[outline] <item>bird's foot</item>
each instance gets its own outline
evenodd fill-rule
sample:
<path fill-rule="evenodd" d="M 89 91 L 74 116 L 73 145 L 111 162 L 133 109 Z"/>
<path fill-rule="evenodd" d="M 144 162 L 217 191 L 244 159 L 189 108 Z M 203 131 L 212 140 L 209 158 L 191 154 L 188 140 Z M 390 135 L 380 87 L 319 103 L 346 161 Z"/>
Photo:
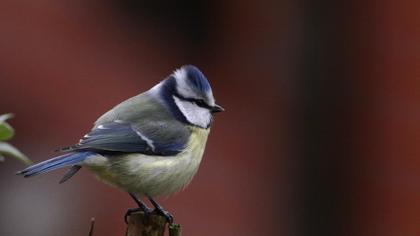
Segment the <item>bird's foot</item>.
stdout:
<path fill-rule="evenodd" d="M 127 225 L 128 223 L 128 218 L 131 214 L 139 212 L 143 212 L 146 218 L 149 217 L 149 216 L 152 211 L 151 209 L 146 207 L 147 208 L 140 207 L 138 208 L 132 208 L 128 209 L 126 213 L 125 212 L 124 220 Z"/>
<path fill-rule="evenodd" d="M 174 220 L 174 218 L 172 214 L 165 210 L 161 207 L 159 206 L 154 209 L 154 213 L 155 212 L 158 214 L 163 216 L 170 225 L 173 224 Z"/>

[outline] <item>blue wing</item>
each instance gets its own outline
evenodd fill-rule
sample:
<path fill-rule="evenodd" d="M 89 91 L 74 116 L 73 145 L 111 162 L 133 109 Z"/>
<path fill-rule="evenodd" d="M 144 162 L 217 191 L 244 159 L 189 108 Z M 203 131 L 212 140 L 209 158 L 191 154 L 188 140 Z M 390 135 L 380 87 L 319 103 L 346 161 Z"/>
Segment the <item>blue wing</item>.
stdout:
<path fill-rule="evenodd" d="M 99 152 L 113 152 L 136 153 L 141 153 L 151 155 L 159 155 L 166 156 L 175 155 L 185 149 L 189 138 L 190 132 L 181 126 L 177 125 L 169 125 L 164 122 L 152 121 L 147 122 L 147 124 L 134 125 L 133 123 L 116 120 L 117 121 L 108 122 L 97 126 L 89 133 L 82 138 L 79 143 L 63 151 L 86 150 Z"/>

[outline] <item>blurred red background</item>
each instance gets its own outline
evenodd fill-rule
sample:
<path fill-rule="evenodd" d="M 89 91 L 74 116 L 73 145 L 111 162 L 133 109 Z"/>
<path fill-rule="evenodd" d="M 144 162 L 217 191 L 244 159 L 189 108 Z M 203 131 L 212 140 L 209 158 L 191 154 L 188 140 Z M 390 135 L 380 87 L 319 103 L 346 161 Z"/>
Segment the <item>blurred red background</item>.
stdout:
<path fill-rule="evenodd" d="M 252 2 L 233 0 L 218 2 L 192 1 L 73 1 L 69 2 L 51 1 L 26 2 L 2 0 L 0 4 L 0 113 L 13 112 L 17 116 L 10 122 L 18 132 L 12 143 L 37 162 L 53 156 L 52 150 L 77 142 L 91 127 L 96 118 L 116 104 L 149 88 L 183 64 L 194 64 L 202 70 L 211 82 L 216 99 L 227 111 L 217 116 L 199 172 L 189 187 L 174 196 L 159 199 L 163 206 L 174 214 L 185 235 L 420 235 L 420 170 L 418 142 L 420 138 L 420 55 L 419 2 L 398 3 L 390 1 L 355 1 L 345 4 L 335 1 L 280 1 L 268 0 Z M 96 181 L 90 173 L 82 171 L 65 184 L 57 184 L 64 171 L 59 171 L 30 179 L 24 179 L 13 174 L 24 166 L 10 158 L 0 165 L 0 235 L 87 235 L 91 216 L 96 218 L 95 235 L 123 235 L 125 228 L 123 217 L 125 210 L 135 205 L 127 194 Z"/>

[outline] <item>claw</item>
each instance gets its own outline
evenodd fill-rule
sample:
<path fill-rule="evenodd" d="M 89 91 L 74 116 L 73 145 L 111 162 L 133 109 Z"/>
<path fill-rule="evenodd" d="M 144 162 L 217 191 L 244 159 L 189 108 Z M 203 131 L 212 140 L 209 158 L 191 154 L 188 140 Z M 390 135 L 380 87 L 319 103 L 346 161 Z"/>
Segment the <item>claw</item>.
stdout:
<path fill-rule="evenodd" d="M 134 208 L 128 209 L 124 217 L 124 220 L 127 225 L 128 223 L 128 216 L 129 216 L 133 213 L 140 212 L 144 212 L 145 216 L 148 217 L 148 216 L 152 211 L 151 209 L 147 207 L 144 203 L 133 194 L 131 193 L 129 193 L 129 194 L 136 203 L 138 204 L 139 208 Z"/>
<path fill-rule="evenodd" d="M 150 201 L 155 208 L 154 210 L 156 213 L 161 215 L 164 216 L 166 220 L 169 224 L 173 224 L 174 220 L 174 217 L 167 211 L 162 208 L 152 197 L 148 196 L 149 201 Z"/>
<path fill-rule="evenodd" d="M 174 218 L 172 214 L 165 210 L 160 207 L 158 208 L 157 208 L 153 211 L 156 212 L 158 214 L 159 214 L 165 217 L 166 221 L 170 224 L 173 224 L 174 220 Z"/>

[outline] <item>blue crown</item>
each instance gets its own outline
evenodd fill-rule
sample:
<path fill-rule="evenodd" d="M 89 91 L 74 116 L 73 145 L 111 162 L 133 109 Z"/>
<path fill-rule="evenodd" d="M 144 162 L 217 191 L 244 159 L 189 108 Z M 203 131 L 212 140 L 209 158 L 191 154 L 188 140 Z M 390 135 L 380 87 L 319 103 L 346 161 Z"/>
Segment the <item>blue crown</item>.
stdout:
<path fill-rule="evenodd" d="M 187 76 L 187 80 L 190 85 L 194 87 L 198 90 L 204 93 L 208 93 L 211 89 L 210 85 L 207 79 L 201 71 L 196 67 L 192 65 L 186 65 L 181 68 L 181 69 L 185 70 Z"/>

